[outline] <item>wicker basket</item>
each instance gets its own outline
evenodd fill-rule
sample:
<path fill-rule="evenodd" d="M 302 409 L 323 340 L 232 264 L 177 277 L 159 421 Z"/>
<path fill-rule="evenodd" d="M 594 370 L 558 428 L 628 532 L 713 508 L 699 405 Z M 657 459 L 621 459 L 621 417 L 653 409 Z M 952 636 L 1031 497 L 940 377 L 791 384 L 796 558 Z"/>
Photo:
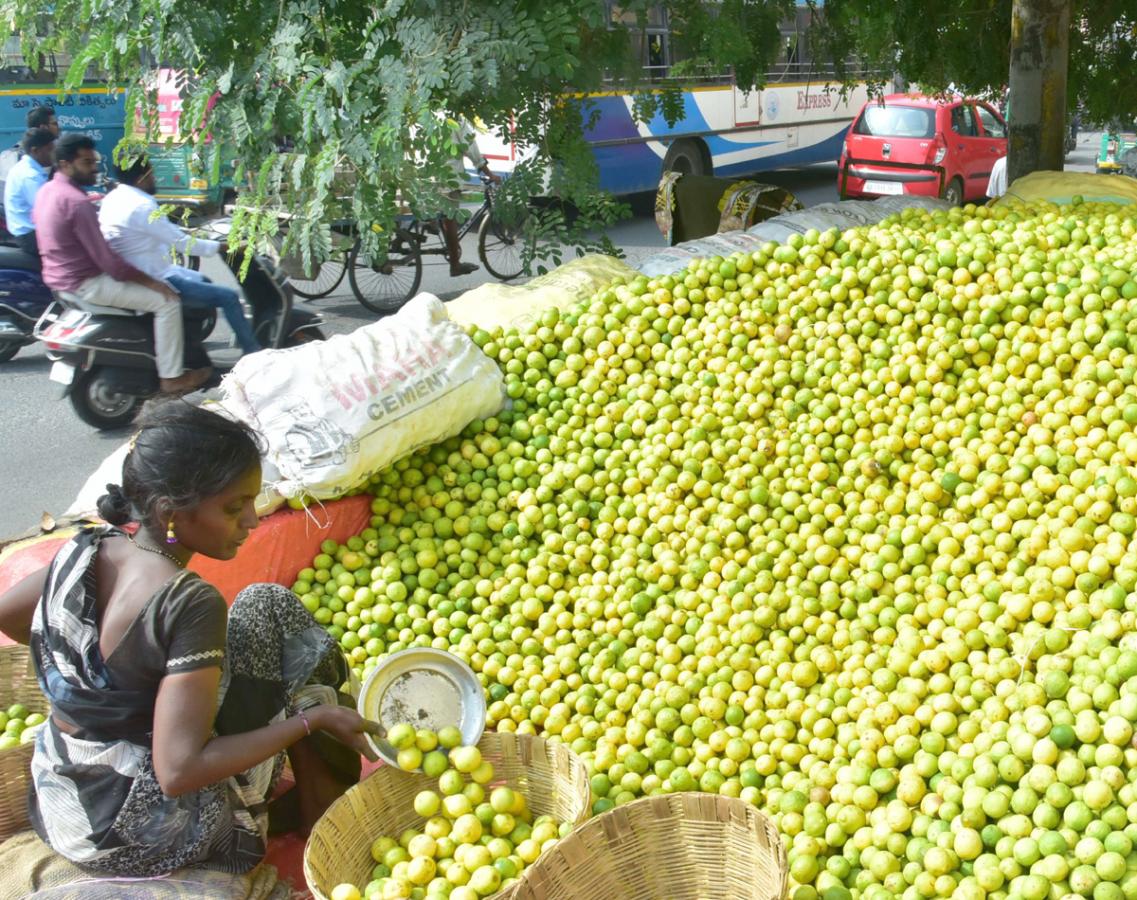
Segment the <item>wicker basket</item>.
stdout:
<path fill-rule="evenodd" d="M 523 873 L 512 900 L 758 900 L 782 900 L 787 889 L 788 871 L 784 848 L 772 823 L 751 805 L 741 800 L 695 792 L 686 792 L 644 798 L 615 808 L 589 821 L 556 844 Z"/>
<path fill-rule="evenodd" d="M 418 792 L 436 788 L 437 780 L 420 773 L 408 773 L 384 765 L 337 800 L 317 823 L 308 840 L 304 855 L 304 874 L 309 889 L 317 900 L 326 900 L 335 885 L 346 882 L 361 886 L 369 880 L 373 862 L 370 855 L 371 843 L 381 835 L 398 836 L 404 829 L 421 827 L 423 819 L 413 810 L 413 799 Z M 478 745 L 483 757 L 494 765 L 495 779 L 489 787 L 506 784 L 524 794 L 534 815 L 551 815 L 561 822 L 581 823 L 591 810 L 589 778 L 583 761 L 564 746 L 531 736 L 486 731 Z M 516 885 L 492 896 L 497 900 L 511 897 Z"/>
<path fill-rule="evenodd" d="M 29 743 L 0 751 L 0 840 L 4 840 L 19 831 L 28 827 L 28 797 L 30 781 L 30 767 L 34 744 Z M 24 704 L 30 711 L 46 715 L 49 711 L 49 703 L 40 690 L 31 667 L 29 649 L 22 645 L 0 646 L 0 706 L 5 710 L 11 705 L 18 702 Z"/>

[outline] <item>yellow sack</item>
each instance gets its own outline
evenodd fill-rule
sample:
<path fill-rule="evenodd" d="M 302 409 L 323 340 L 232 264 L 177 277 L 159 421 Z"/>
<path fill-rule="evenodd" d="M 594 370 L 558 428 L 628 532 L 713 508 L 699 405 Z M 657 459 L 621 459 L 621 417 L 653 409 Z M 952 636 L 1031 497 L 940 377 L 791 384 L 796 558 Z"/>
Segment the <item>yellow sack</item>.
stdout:
<path fill-rule="evenodd" d="M 617 280 L 630 281 L 641 274 L 615 257 L 591 254 L 571 261 L 523 285 L 485 284 L 463 294 L 445 305 L 450 319 L 464 326 L 472 325 L 490 330 L 496 327 L 523 327 L 538 318 L 543 311 L 551 308 L 566 309 L 591 296 Z"/>
<path fill-rule="evenodd" d="M 131 900 L 288 900 L 292 892 L 286 882 L 278 880 L 277 870 L 273 866 L 262 863 L 242 876 L 196 868 L 181 869 L 164 876 L 149 878 L 116 878 L 92 875 L 55 853 L 32 830 L 24 830 L 0 844 L 0 865 L 5 876 L 0 886 L 0 900 Z"/>
<path fill-rule="evenodd" d="M 1010 186 L 1006 194 L 992 205 L 1004 206 L 1019 202 L 1049 201 L 1057 204 L 1070 203 L 1075 196 L 1091 202 L 1110 202 L 1122 204 L 1137 204 L 1137 179 L 1122 175 L 1103 175 L 1075 172 L 1038 171 L 1015 180 Z"/>

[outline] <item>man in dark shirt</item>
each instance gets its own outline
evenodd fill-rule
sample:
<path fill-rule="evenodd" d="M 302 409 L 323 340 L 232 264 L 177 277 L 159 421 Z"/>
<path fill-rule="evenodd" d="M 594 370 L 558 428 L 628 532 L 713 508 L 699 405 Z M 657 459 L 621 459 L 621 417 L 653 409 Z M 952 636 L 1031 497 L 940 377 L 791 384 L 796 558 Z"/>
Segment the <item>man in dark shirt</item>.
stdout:
<path fill-rule="evenodd" d="M 27 113 L 26 122 L 28 129 L 39 128 L 46 128 L 53 132 L 54 136 L 58 138 L 60 134 L 60 127 L 53 107 L 48 105 L 33 108 Z"/>
<path fill-rule="evenodd" d="M 38 106 L 30 109 L 26 116 L 27 129 L 31 130 L 41 128 L 47 128 L 55 138 L 59 138 L 60 130 L 59 123 L 52 106 Z M 25 154 L 19 143 L 0 152 L 0 190 L 6 181 L 11 170 Z"/>
<path fill-rule="evenodd" d="M 27 254 L 38 257 L 38 249 L 32 217 L 35 196 L 49 178 L 54 156 L 55 135 L 49 128 L 42 127 L 28 130 L 21 143 L 24 155 L 9 172 L 3 189 L 5 224 L 16 245 Z"/>
<path fill-rule="evenodd" d="M 96 183 L 99 162 L 93 139 L 80 133 L 67 133 L 55 145 L 56 174 L 36 195 L 33 216 L 42 263 L 42 279 L 52 290 L 73 294 L 80 302 L 153 313 L 157 367 L 162 393 L 184 394 L 202 385 L 212 372 L 208 367 L 191 371 L 184 369 L 181 306 L 177 292 L 164 282 L 151 277 L 126 263 L 109 247 L 100 230 L 97 212 L 82 188 Z"/>

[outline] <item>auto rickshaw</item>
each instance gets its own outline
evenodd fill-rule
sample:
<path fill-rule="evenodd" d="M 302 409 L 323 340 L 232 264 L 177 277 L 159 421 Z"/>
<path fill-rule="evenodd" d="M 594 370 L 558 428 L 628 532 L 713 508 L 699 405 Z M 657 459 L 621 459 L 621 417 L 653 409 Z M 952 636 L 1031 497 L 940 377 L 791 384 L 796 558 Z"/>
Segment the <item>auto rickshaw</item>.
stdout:
<path fill-rule="evenodd" d="M 1125 170 L 1126 154 L 1137 148 L 1137 125 L 1131 122 L 1127 123 L 1114 122 L 1102 132 L 1100 152 L 1096 163 L 1096 173 L 1101 174 L 1122 174 Z"/>

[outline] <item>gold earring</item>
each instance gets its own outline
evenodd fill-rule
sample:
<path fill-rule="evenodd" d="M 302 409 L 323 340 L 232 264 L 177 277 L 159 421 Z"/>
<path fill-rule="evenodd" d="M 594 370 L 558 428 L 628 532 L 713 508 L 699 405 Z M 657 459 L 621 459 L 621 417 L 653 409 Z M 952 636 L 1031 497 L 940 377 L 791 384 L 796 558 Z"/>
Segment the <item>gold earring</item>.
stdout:
<path fill-rule="evenodd" d="M 171 519 L 168 525 L 166 536 L 166 544 L 173 544 L 177 542 L 177 537 L 175 532 L 173 523 Z"/>

